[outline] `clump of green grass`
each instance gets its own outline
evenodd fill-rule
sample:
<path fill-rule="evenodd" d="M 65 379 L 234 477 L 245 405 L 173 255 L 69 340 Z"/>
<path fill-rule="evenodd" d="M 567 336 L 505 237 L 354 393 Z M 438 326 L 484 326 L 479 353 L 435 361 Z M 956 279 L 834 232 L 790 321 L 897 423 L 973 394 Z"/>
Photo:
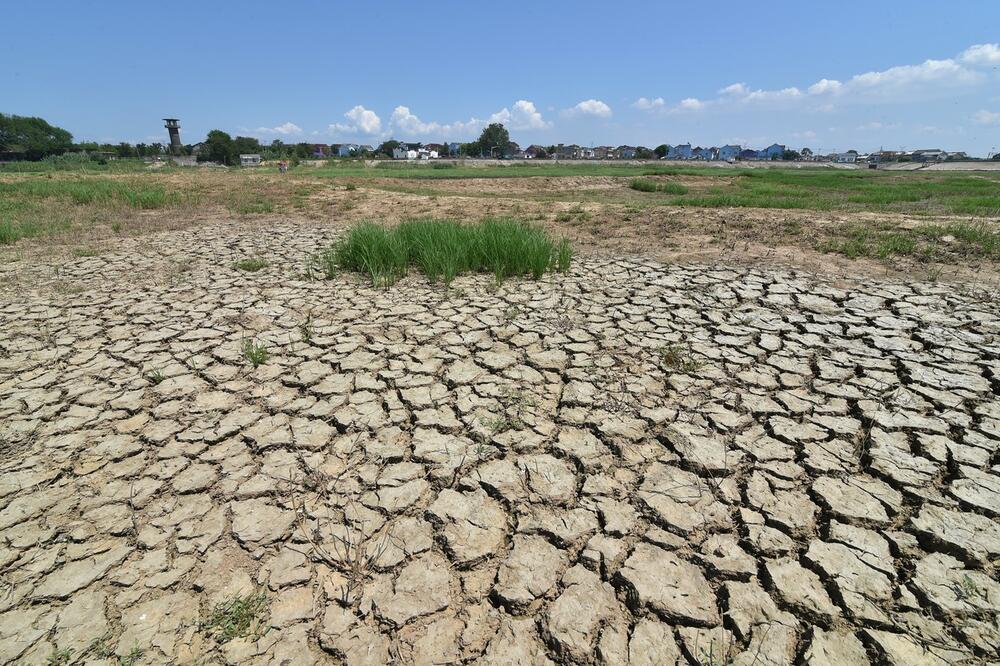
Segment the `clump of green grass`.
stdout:
<path fill-rule="evenodd" d="M 263 269 L 269 265 L 267 261 L 260 257 L 250 257 L 237 261 L 234 265 L 235 268 L 247 272 L 256 272 Z"/>
<path fill-rule="evenodd" d="M 441 170 L 444 169 L 452 169 L 456 168 L 454 163 L 447 163 L 437 162 L 433 164 L 433 169 Z"/>
<path fill-rule="evenodd" d="M 214 638 L 218 643 L 223 644 L 237 638 L 258 638 L 265 629 L 263 617 L 267 607 L 267 600 L 265 592 L 261 591 L 245 596 L 238 596 L 228 601 L 220 603 L 215 606 L 206 620 L 200 624 L 200 629 Z"/>
<path fill-rule="evenodd" d="M 572 260 L 572 250 L 567 240 L 555 243 L 542 228 L 509 219 L 488 219 L 476 224 L 466 225 L 444 220 L 410 220 L 390 229 L 371 223 L 362 223 L 351 229 L 346 238 L 321 255 L 317 262 L 329 277 L 339 268 L 360 272 L 368 276 L 374 286 L 389 286 L 414 266 L 434 282 L 440 279 L 448 286 L 458 274 L 473 272 L 488 272 L 494 275 L 498 284 L 508 277 L 528 275 L 537 280 L 547 271 L 567 271 Z"/>
<path fill-rule="evenodd" d="M 252 339 L 244 339 L 241 344 L 241 352 L 244 357 L 255 369 L 266 362 L 270 355 L 268 351 L 264 345 Z"/>
<path fill-rule="evenodd" d="M 658 351 L 660 362 L 663 367 L 685 373 L 696 371 L 702 364 L 692 356 L 690 349 L 680 344 L 672 344 L 661 347 Z"/>
<path fill-rule="evenodd" d="M 836 237 L 820 243 L 818 247 L 821 251 L 843 254 L 851 258 L 870 257 L 884 259 L 896 256 L 919 256 L 945 259 L 951 256 L 972 256 L 996 259 L 1000 257 L 1000 234 L 986 223 L 968 222 L 958 222 L 941 225 L 937 224 L 924 225 L 910 229 L 894 227 L 890 225 L 872 225 L 856 224 L 846 226 L 839 230 Z"/>
<path fill-rule="evenodd" d="M 687 187 L 679 183 L 668 181 L 658 181 L 647 179 L 636 179 L 631 181 L 629 187 L 634 190 L 651 193 L 661 193 L 677 195 L 681 195 L 685 194 L 689 191 Z"/>
<path fill-rule="evenodd" d="M 156 385 L 162 383 L 165 379 L 164 375 L 160 369 L 155 369 L 148 373 L 147 378 L 151 384 Z"/>

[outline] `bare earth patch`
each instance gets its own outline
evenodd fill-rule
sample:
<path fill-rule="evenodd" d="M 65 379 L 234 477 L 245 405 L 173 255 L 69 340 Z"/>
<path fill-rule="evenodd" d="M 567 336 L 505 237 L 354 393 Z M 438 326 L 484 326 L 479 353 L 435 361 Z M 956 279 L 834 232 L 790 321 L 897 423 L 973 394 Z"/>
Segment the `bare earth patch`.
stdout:
<path fill-rule="evenodd" d="M 0 309 L 0 658 L 2 663 L 402 663 L 671 663 L 748 664 L 982 663 L 1000 650 L 996 565 L 1000 552 L 1000 363 L 1000 316 L 995 295 L 970 285 L 868 275 L 855 279 L 723 260 L 668 264 L 649 257 L 663 250 L 622 231 L 621 247 L 585 252 L 568 274 L 493 286 L 491 276 L 459 277 L 447 292 L 411 275 L 384 292 L 351 275 L 309 280 L 308 256 L 341 234 L 340 226 L 248 218 L 112 241 L 96 257 L 34 254 L 3 266 L 6 284 Z M 376 195 L 360 190 L 336 194 L 335 202 Z M 250 256 L 264 264 L 252 273 L 235 266 Z M 256 366 L 247 348 L 267 351 Z"/>

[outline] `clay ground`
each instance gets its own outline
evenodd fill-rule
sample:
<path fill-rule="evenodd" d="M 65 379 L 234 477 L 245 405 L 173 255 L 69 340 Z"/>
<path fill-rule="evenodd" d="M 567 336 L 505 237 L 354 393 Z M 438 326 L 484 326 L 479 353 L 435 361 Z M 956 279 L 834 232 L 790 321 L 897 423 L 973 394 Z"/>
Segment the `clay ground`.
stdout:
<path fill-rule="evenodd" d="M 621 181 L 519 180 L 425 185 L 378 179 L 331 181 L 305 175 L 296 181 L 253 180 L 259 190 L 283 203 L 270 213 L 241 215 L 219 202 L 94 218 L 62 235 L 24 240 L 0 251 L 0 663 L 498 664 L 979 664 L 995 658 L 1000 645 L 1000 456 L 1000 321 L 993 262 L 947 255 L 852 259 L 817 249 L 816 240 L 860 219 L 906 229 L 928 219 L 848 211 L 648 208 L 571 192 L 622 189 Z M 573 239 L 579 251 L 569 274 L 493 285 L 490 276 L 461 276 L 448 291 L 414 274 L 387 290 L 373 289 L 353 274 L 320 280 L 308 260 L 357 219 L 395 220 L 416 215 L 476 218 L 491 214 L 519 215 Z M 243 272 L 233 264 L 253 256 L 268 262 L 260 272 Z M 254 368 L 246 351 L 268 355 Z"/>

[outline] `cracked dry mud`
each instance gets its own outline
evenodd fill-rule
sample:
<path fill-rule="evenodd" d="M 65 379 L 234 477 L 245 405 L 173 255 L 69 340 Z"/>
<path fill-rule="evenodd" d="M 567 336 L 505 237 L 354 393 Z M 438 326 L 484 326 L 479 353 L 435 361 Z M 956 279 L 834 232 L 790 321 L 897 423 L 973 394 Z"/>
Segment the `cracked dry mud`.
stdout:
<path fill-rule="evenodd" d="M 0 662 L 35 664 L 61 653 L 78 662 L 141 653 L 141 663 L 786 664 L 983 663 L 1000 649 L 998 562 L 1000 555 L 1000 315 L 995 302 L 951 285 L 872 281 L 851 285 L 768 268 L 666 265 L 640 260 L 579 259 L 569 275 L 490 287 L 489 277 L 460 277 L 449 294 L 414 276 L 383 292 L 347 276 L 312 282 L 297 274 L 307 255 L 334 233 L 275 224 L 267 270 L 238 273 L 231 262 L 256 248 L 253 234 L 223 225 L 156 236 L 103 256 L 71 261 L 54 278 L 46 267 L 18 267 L 38 275 L 35 292 L 7 293 L 0 308 L 0 572 Z M 217 605 L 261 592 L 265 600 L 253 634 L 222 642 L 208 625 Z M 254 370 L 240 354 L 245 338 L 265 345 L 271 358 Z M 185 270 L 169 273 L 163 263 L 185 254 Z"/>

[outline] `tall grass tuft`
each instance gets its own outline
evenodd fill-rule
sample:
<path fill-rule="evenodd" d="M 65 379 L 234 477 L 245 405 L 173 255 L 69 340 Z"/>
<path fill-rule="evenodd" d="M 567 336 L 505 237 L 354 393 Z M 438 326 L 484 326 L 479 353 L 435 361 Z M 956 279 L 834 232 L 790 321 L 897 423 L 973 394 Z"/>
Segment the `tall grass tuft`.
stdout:
<path fill-rule="evenodd" d="M 508 277 L 528 275 L 537 280 L 547 271 L 567 271 L 572 260 L 572 249 L 566 239 L 556 244 L 543 229 L 512 219 L 488 219 L 469 226 L 446 220 L 410 220 L 390 229 L 371 223 L 363 223 L 352 228 L 344 239 L 319 256 L 318 263 L 329 277 L 339 268 L 366 274 L 374 286 L 387 287 L 404 275 L 412 265 L 434 282 L 440 280 L 448 286 L 457 275 L 470 272 L 488 272 L 493 274 L 498 285 Z"/>
<path fill-rule="evenodd" d="M 676 195 L 681 195 L 685 194 L 689 191 L 687 187 L 679 183 L 668 181 L 658 181 L 647 179 L 636 179 L 631 181 L 630 188 L 642 192 L 671 194 Z"/>

